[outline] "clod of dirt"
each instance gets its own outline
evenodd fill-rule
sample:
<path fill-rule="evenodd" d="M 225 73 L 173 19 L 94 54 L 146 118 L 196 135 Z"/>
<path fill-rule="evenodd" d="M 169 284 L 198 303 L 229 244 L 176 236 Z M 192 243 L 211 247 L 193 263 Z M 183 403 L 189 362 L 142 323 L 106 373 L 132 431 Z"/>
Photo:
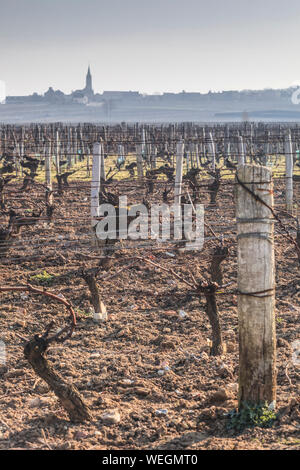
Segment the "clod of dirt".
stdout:
<path fill-rule="evenodd" d="M 300 409 L 300 397 L 296 398 L 292 398 L 287 406 L 283 408 L 279 411 L 279 419 L 281 419 L 285 416 L 290 415 L 295 411 L 299 413 Z"/>
<path fill-rule="evenodd" d="M 235 352 L 237 348 L 236 349 L 236 344 L 232 342 L 226 342 L 226 345 L 227 353 L 231 353 Z"/>
<path fill-rule="evenodd" d="M 150 390 L 148 390 L 144 388 L 140 387 L 137 387 L 133 389 L 133 392 L 139 396 L 142 397 L 148 396 L 151 393 Z"/>
<path fill-rule="evenodd" d="M 49 406 L 53 400 L 46 397 L 40 398 L 41 397 L 37 397 L 33 399 L 29 402 L 29 407 L 32 408 L 46 406 L 48 405 Z"/>
<path fill-rule="evenodd" d="M 287 341 L 282 338 L 278 338 L 277 341 L 277 347 L 280 348 L 285 348 L 290 349 L 290 345 L 288 341 Z"/>
<path fill-rule="evenodd" d="M 221 366 L 217 371 L 217 372 L 221 378 L 225 378 L 229 377 L 233 378 L 233 374 L 231 370 L 225 365 L 221 365 Z"/>
<path fill-rule="evenodd" d="M 169 349 L 174 350 L 176 349 L 176 345 L 175 342 L 167 340 L 166 341 L 162 341 L 160 345 L 162 349 Z"/>
<path fill-rule="evenodd" d="M 106 412 L 101 415 L 101 419 L 107 424 L 117 424 L 121 421 L 121 417 L 119 411 L 117 410 L 107 410 Z"/>
<path fill-rule="evenodd" d="M 226 401 L 231 398 L 231 394 L 225 389 L 223 388 L 218 390 L 210 396 L 209 401 L 211 404 L 215 404 L 222 403 Z"/>
<path fill-rule="evenodd" d="M 230 394 L 234 394 L 238 393 L 238 387 L 239 389 L 238 383 L 231 383 L 226 385 L 226 389 L 230 391 L 229 392 Z"/>
<path fill-rule="evenodd" d="M 134 381 L 130 379 L 122 379 L 119 383 L 119 385 L 125 387 L 129 387 L 133 385 Z"/>

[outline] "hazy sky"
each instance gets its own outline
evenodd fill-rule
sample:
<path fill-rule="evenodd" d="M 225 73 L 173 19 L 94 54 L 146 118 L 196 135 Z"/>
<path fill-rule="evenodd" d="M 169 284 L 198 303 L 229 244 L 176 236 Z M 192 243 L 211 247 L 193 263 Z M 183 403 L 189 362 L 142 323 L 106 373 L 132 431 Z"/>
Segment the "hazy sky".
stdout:
<path fill-rule="evenodd" d="M 87 66 L 91 63 L 94 91 L 99 92 L 106 90 L 136 90 L 148 93 L 170 91 L 177 92 L 182 90 L 206 92 L 210 90 L 273 88 L 287 87 L 300 80 L 300 0 L 88 0 L 0 0 L 0 80 L 5 80 L 8 94 L 28 94 L 34 91 L 44 93 L 50 86 L 68 93 L 79 88 L 83 88 Z"/>

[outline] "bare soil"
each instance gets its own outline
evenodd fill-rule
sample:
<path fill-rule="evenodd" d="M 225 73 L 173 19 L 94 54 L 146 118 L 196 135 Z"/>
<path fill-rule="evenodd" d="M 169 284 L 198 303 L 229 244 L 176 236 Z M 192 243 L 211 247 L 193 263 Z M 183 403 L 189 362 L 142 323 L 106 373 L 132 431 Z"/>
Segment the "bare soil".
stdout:
<path fill-rule="evenodd" d="M 223 185 L 215 208 L 208 206 L 209 197 L 204 191 L 205 219 L 215 232 L 225 236 L 225 243 L 230 249 L 230 257 L 223 265 L 224 283 L 233 282 L 217 296 L 222 328 L 227 351 L 222 357 L 209 356 L 211 329 L 205 310 L 205 299 L 197 296 L 169 273 L 141 262 L 109 280 L 102 279 L 132 262 L 131 257 L 138 254 L 175 271 L 187 279 L 191 275 L 209 277 L 209 261 L 216 241 L 207 238 L 203 251 L 196 253 L 181 253 L 176 245 L 144 247 L 121 248 L 108 272 L 100 272 L 98 282 L 102 299 L 107 308 L 108 320 L 102 324 L 95 324 L 91 313 L 88 287 L 77 272 L 79 267 L 97 267 L 99 252 L 92 246 L 89 228 L 89 189 L 87 183 L 72 183 L 71 187 L 55 199 L 56 208 L 53 223 L 41 222 L 35 226 L 23 229 L 21 236 L 0 264 L 1 285 L 22 285 L 28 281 L 40 285 L 31 277 L 44 271 L 55 276 L 45 288 L 68 299 L 76 309 L 78 325 L 71 339 L 60 345 L 50 346 L 47 356 L 57 372 L 76 386 L 92 410 L 93 421 L 82 424 L 71 423 L 65 411 L 54 394 L 44 382 L 36 376 L 23 354 L 24 340 L 44 332 L 46 325 L 54 319 L 58 328 L 64 326 L 67 314 L 62 306 L 48 299 L 26 293 L 10 292 L 1 294 L 0 321 L 0 338 L 6 345 L 7 363 L 0 365 L 0 449 L 197 449 L 300 449 L 300 400 L 299 369 L 292 362 L 291 345 L 299 336 L 300 288 L 299 263 L 294 247 L 276 228 L 277 291 L 276 295 L 277 363 L 278 374 L 277 404 L 278 418 L 271 428 L 249 428 L 239 433 L 227 429 L 228 413 L 237 407 L 238 367 L 238 332 L 237 297 L 232 293 L 236 287 L 236 246 L 233 186 Z M 20 194 L 13 192 L 7 206 L 20 211 L 43 206 L 43 193 L 35 189 L 35 193 Z M 101 416 L 108 410 L 118 410 L 121 420 L 115 424 L 107 423 Z M 283 189 L 281 181 L 275 184 L 276 209 L 283 207 Z M 141 187 L 130 191 L 131 201 L 144 193 Z M 151 200 L 161 201 L 161 192 L 156 190 Z M 183 310 L 187 315 L 182 319 L 178 310 Z M 3 223 L 7 220 L 4 213 L 0 219 Z M 291 225 L 291 219 L 282 219 Z"/>

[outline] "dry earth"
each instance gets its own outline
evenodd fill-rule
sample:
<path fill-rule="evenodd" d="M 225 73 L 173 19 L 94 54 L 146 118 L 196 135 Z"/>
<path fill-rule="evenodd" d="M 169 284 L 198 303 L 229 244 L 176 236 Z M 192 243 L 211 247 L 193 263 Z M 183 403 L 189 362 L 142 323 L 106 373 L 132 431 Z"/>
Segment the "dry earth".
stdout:
<path fill-rule="evenodd" d="M 125 259 L 137 254 L 149 257 L 155 262 L 172 269 L 190 280 L 190 272 L 208 277 L 209 261 L 215 240 L 207 240 L 203 252 L 183 254 L 174 246 L 163 247 L 122 249 L 116 253 L 116 258 L 109 273 L 100 272 L 99 286 L 108 314 L 108 321 L 99 325 L 95 324 L 91 315 L 88 288 L 76 271 L 83 266 L 97 266 L 98 260 L 87 258 L 98 255 L 90 243 L 89 224 L 89 190 L 86 183 L 72 183 L 62 197 L 55 197 L 56 210 L 53 224 L 42 223 L 22 230 L 22 236 L 0 264 L 1 285 L 21 285 L 28 281 L 38 284 L 31 277 L 44 271 L 54 276 L 46 289 L 66 297 L 76 309 L 78 325 L 72 338 L 62 345 L 52 345 L 47 356 L 57 371 L 76 386 L 92 410 L 93 422 L 83 424 L 73 424 L 49 387 L 37 377 L 23 355 L 23 338 L 28 339 L 42 332 L 53 318 L 58 326 L 65 325 L 66 313 L 61 305 L 35 295 L 10 292 L 1 294 L 0 321 L 0 339 L 6 343 L 7 362 L 0 367 L 0 449 L 230 449 L 300 449 L 300 404 L 299 369 L 291 361 L 291 345 L 299 336 L 300 288 L 299 263 L 293 246 L 280 233 L 276 235 L 277 288 L 276 326 L 277 332 L 278 404 L 279 418 L 270 429 L 254 428 L 238 433 L 227 430 L 227 413 L 237 407 L 238 357 L 237 297 L 231 293 L 236 286 L 236 249 L 233 190 L 231 185 L 222 186 L 218 207 L 208 208 L 208 195 L 204 197 L 206 221 L 219 233 L 232 236 L 224 241 L 230 248 L 230 257 L 223 265 L 224 281 L 234 283 L 217 296 L 223 334 L 228 350 L 222 357 L 209 357 L 210 326 L 204 310 L 205 300 L 192 294 L 187 286 L 166 272 L 142 262 L 124 271 L 110 281 L 101 280 L 132 261 Z M 43 193 L 30 194 L 12 193 L 7 206 L 20 210 L 43 207 Z M 282 183 L 277 182 L 275 196 L 276 208 L 283 204 Z M 108 423 L 102 416 L 109 410 L 114 410 L 115 424 Z M 132 200 L 143 192 L 141 187 L 130 192 Z M 157 190 L 151 199 L 161 201 L 161 195 Z M 179 309 L 188 314 L 180 318 Z M 1 221 L 8 220 L 3 213 Z"/>

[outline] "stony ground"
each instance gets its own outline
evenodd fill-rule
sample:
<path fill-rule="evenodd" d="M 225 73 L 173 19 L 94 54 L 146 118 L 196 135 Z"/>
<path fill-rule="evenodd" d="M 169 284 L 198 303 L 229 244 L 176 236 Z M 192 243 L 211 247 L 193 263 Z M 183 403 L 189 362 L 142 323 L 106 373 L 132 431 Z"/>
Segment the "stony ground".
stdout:
<path fill-rule="evenodd" d="M 211 329 L 204 310 L 205 300 L 194 295 L 186 284 L 177 280 L 172 274 L 141 261 L 110 280 L 103 279 L 132 262 L 132 257 L 137 254 L 150 259 L 190 280 L 190 275 L 209 277 L 209 262 L 215 240 L 207 240 L 203 250 L 196 254 L 183 254 L 174 246 L 132 247 L 124 246 L 118 253 L 109 272 L 102 271 L 98 277 L 99 288 L 108 313 L 108 320 L 102 324 L 94 324 L 87 285 L 78 274 L 78 268 L 97 266 L 97 250 L 91 246 L 89 230 L 89 191 L 87 183 L 73 182 L 62 197 L 55 196 L 56 211 L 53 223 L 41 222 L 36 226 L 23 229 L 21 236 L 0 264 L 1 285 L 20 285 L 29 282 L 38 285 L 44 282 L 48 290 L 62 295 L 72 303 L 76 310 L 78 325 L 72 338 L 61 345 L 51 345 L 47 356 L 57 372 L 76 386 L 92 410 L 93 422 L 83 424 L 72 423 L 52 391 L 34 372 L 23 356 L 24 341 L 43 331 L 48 323 L 54 319 L 58 327 L 65 325 L 66 311 L 54 301 L 27 293 L 9 292 L 1 294 L 0 321 L 0 339 L 6 344 L 7 360 L 0 368 L 0 449 L 256 449 L 300 449 L 300 406 L 299 367 L 293 364 L 291 345 L 299 336 L 300 288 L 299 265 L 293 246 L 276 230 L 277 298 L 276 312 L 278 385 L 277 396 L 278 418 L 270 429 L 255 428 L 237 432 L 228 428 L 228 413 L 237 407 L 238 371 L 238 334 L 237 297 L 233 293 L 236 286 L 236 249 L 233 190 L 231 185 L 222 186 L 217 207 L 208 207 L 208 196 L 204 195 L 206 221 L 217 234 L 224 233 L 226 245 L 230 248 L 230 256 L 223 266 L 225 283 L 233 282 L 217 296 L 223 334 L 227 350 L 222 357 L 210 357 L 209 352 Z M 38 190 L 26 194 L 12 193 L 6 205 L 20 211 L 43 206 L 43 193 Z M 282 182 L 276 182 L 275 200 L 277 209 L 283 205 Z M 131 190 L 131 198 L 141 197 L 144 191 L 142 187 Z M 161 194 L 157 189 L 151 199 L 160 201 Z M 5 224 L 6 216 L 2 213 L 1 222 Z"/>

